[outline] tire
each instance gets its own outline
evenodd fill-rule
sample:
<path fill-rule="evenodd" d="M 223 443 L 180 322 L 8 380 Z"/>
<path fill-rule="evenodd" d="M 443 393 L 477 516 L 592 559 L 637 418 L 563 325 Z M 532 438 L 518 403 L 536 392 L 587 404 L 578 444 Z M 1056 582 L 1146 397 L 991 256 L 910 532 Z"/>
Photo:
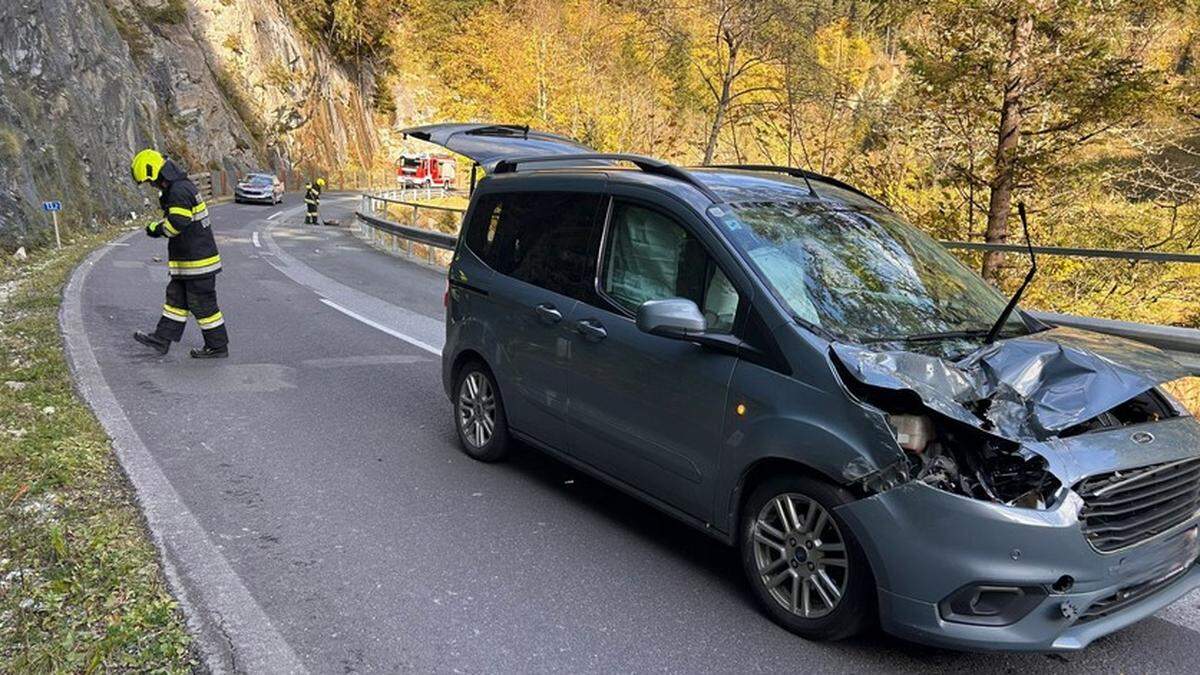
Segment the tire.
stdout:
<path fill-rule="evenodd" d="M 470 361 L 462 366 L 455 378 L 454 390 L 454 421 L 461 448 L 471 458 L 485 462 L 496 462 L 505 459 L 510 450 L 511 442 L 504 408 L 499 389 L 493 376 L 484 364 L 478 361 Z"/>
<path fill-rule="evenodd" d="M 784 474 L 770 477 L 753 489 L 742 512 L 739 546 L 743 567 L 755 597 L 774 621 L 791 632 L 810 640 L 840 640 L 862 632 L 877 622 L 876 585 L 863 551 L 851 529 L 833 510 L 854 500 L 844 489 L 803 475 Z"/>

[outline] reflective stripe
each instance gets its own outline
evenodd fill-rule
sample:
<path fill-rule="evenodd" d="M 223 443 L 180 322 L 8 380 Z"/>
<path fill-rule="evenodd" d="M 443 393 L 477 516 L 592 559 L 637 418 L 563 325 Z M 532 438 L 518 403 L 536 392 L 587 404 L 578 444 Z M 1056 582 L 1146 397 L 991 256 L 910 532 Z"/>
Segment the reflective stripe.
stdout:
<path fill-rule="evenodd" d="M 202 330 L 208 330 L 223 325 L 223 314 L 219 311 L 214 314 L 207 317 L 198 319 L 198 322 Z"/>
<path fill-rule="evenodd" d="M 168 237 L 173 237 L 179 234 L 179 230 L 172 225 L 169 220 L 164 220 L 160 222 L 163 226 L 164 230 Z"/>
<path fill-rule="evenodd" d="M 180 277 L 193 276 L 199 276 L 215 272 L 221 268 L 221 264 L 217 263 L 213 265 L 200 268 L 187 268 L 183 269 L 177 268 L 171 268 L 168 273 L 172 276 Z"/>
<path fill-rule="evenodd" d="M 169 319 L 181 322 L 186 322 L 187 314 L 188 314 L 187 310 L 180 309 L 167 304 L 164 304 L 163 316 Z"/>
<path fill-rule="evenodd" d="M 201 201 L 198 205 L 190 209 L 186 207 L 173 206 L 168 208 L 168 215 L 173 215 L 186 217 L 194 221 L 199 221 L 208 217 L 207 205 Z"/>
<path fill-rule="evenodd" d="M 179 277 L 194 276 L 199 276 L 211 273 L 221 269 L 221 264 L 217 263 L 212 265 L 200 268 L 169 268 L 169 275 Z"/>
<path fill-rule="evenodd" d="M 211 273 L 221 268 L 221 262 L 219 254 L 211 257 L 199 260 L 187 261 L 168 260 L 169 271 L 172 276 L 196 276 Z"/>
<path fill-rule="evenodd" d="M 198 268 L 221 263 L 219 254 L 204 259 L 180 261 L 174 260 L 169 261 L 169 267 L 174 268 Z"/>

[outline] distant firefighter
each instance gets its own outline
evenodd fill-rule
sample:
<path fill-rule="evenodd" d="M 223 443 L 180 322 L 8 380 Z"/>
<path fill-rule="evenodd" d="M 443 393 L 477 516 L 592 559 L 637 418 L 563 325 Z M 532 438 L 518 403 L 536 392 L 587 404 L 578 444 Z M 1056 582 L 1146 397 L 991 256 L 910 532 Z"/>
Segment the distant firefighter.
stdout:
<path fill-rule="evenodd" d="M 134 183 L 141 184 L 149 183 L 160 191 L 159 201 L 163 217 L 146 225 L 145 232 L 149 237 L 168 237 L 168 268 L 170 276 L 162 315 L 153 333 L 134 332 L 135 340 L 163 354 L 167 354 L 171 343 L 181 340 L 189 313 L 194 316 L 203 334 L 204 348 L 190 350 L 193 358 L 225 358 L 228 354 L 228 338 L 224 318 L 218 307 L 215 289 L 215 276 L 221 269 L 221 260 L 210 225 L 208 210 L 198 190 L 179 165 L 152 149 L 145 149 L 135 155 L 131 167 Z"/>
<path fill-rule="evenodd" d="M 306 208 L 306 213 L 305 224 L 315 225 L 319 224 L 319 208 L 321 192 L 325 185 L 325 180 L 322 178 L 317 178 L 315 182 L 306 184 L 305 200 Z"/>

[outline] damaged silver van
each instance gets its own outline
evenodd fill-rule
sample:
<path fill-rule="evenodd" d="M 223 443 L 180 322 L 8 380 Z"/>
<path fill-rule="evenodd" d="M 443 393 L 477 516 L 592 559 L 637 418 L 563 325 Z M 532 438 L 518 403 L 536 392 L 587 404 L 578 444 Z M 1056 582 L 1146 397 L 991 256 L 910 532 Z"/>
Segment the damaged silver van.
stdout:
<path fill-rule="evenodd" d="M 1043 323 L 1022 311 L 1006 312 L 1006 299 L 931 239 L 873 199 L 838 181 L 796 169 L 754 166 L 686 169 L 643 157 L 593 154 L 569 140 L 506 125 L 437 125 L 408 132 L 471 157 L 489 173 L 475 190 L 449 273 L 443 376 L 463 450 L 476 460 L 498 461 L 518 438 L 739 548 L 752 591 L 775 621 L 804 637 L 836 640 L 876 623 L 901 637 L 960 649 L 1073 650 L 1149 615 L 1199 586 L 1197 524 L 1200 518 L 1200 427 L 1189 408 L 1197 396 L 1192 372 L 1155 347 Z"/>

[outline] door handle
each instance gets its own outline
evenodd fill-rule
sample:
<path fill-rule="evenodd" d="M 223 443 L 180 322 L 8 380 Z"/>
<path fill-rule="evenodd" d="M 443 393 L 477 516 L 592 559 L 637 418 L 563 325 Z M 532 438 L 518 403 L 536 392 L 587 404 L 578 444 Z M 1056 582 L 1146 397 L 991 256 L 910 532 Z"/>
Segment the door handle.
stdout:
<path fill-rule="evenodd" d="M 599 322 L 591 319 L 586 319 L 576 322 L 576 331 L 586 339 L 593 342 L 597 342 L 607 337 L 607 331 Z"/>
<path fill-rule="evenodd" d="M 538 305 L 534 308 L 540 320 L 547 325 L 551 325 L 559 323 L 563 318 L 561 313 L 551 304 L 547 303 L 543 303 Z"/>

